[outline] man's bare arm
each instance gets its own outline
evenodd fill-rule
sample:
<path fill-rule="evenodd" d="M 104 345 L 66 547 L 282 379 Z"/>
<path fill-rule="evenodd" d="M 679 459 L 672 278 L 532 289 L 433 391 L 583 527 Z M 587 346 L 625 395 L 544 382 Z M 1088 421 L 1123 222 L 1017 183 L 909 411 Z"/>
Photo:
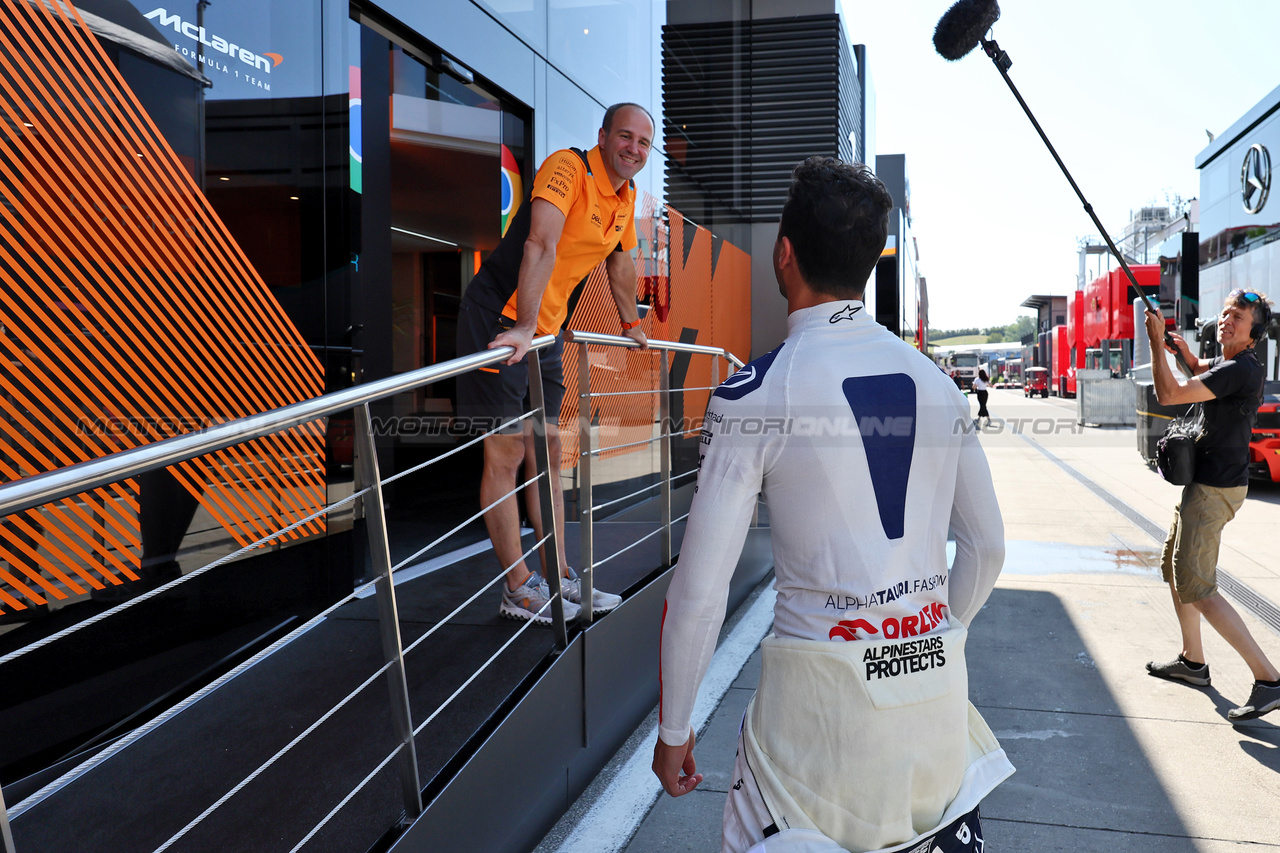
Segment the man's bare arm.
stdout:
<path fill-rule="evenodd" d="M 629 252 L 623 251 L 610 252 L 605 261 L 611 292 L 619 313 L 620 320 L 625 324 L 639 321 L 636 305 L 636 292 L 637 276 L 634 262 Z M 629 329 L 623 330 L 623 334 L 635 340 L 642 349 L 648 346 L 647 337 L 638 325 Z"/>
<path fill-rule="evenodd" d="M 526 240 L 517 282 L 517 321 L 515 327 L 500 334 L 489 344 L 489 348 L 512 346 L 517 350 L 506 363 L 513 366 L 525 356 L 535 334 L 542 299 L 555 265 L 557 245 L 565 225 L 565 215 L 552 203 L 538 197 L 532 200 L 530 234 Z"/>
<path fill-rule="evenodd" d="M 1165 330 L 1163 316 L 1158 312 L 1148 310 L 1145 316 L 1145 323 L 1152 352 L 1152 376 L 1158 402 L 1165 406 L 1179 405 L 1216 399 L 1214 393 L 1197 378 L 1192 378 L 1182 381 L 1175 375 L 1163 354 L 1165 350 L 1163 339 Z M 1207 370 L 1211 363 L 1190 357 L 1190 349 L 1181 337 L 1174 335 L 1175 343 L 1181 342 L 1180 350 L 1185 347 L 1184 356 L 1194 372 L 1198 374 Z"/>

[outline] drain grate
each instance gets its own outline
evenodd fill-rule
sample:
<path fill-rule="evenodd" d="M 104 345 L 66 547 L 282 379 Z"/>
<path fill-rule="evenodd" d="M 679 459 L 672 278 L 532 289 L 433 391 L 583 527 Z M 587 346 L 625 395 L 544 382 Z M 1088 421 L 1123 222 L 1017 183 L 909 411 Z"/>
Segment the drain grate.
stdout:
<path fill-rule="evenodd" d="M 1027 436 L 1022 434 L 1022 439 L 1096 495 L 1147 533 L 1158 543 L 1163 544 L 1168 531 L 1142 515 L 1096 483 L 1060 459 L 1050 451 Z M 1219 588 L 1278 634 L 1280 634 L 1280 608 L 1248 586 L 1219 567 L 1216 572 Z"/>

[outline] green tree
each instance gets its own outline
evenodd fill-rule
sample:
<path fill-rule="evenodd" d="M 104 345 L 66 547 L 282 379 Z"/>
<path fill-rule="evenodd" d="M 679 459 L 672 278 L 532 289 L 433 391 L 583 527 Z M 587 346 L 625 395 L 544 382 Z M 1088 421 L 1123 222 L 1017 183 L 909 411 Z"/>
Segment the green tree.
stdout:
<path fill-rule="evenodd" d="M 1029 316 L 1024 315 L 1018 317 L 1015 322 L 1008 325 L 1004 331 L 1004 340 L 1013 341 L 1020 341 L 1023 337 L 1033 334 L 1036 329 L 1035 319 Z"/>

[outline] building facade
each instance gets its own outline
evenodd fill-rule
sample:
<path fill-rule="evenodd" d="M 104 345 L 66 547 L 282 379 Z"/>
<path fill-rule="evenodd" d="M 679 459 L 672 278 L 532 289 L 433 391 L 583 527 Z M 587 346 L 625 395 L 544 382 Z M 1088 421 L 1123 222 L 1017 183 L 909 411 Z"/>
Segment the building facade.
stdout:
<path fill-rule="evenodd" d="M 545 156 L 562 147 L 592 148 L 606 106 L 623 100 L 647 106 L 656 124 L 654 147 L 637 183 L 638 291 L 649 336 L 725 347 L 745 359 L 752 347 L 751 206 L 741 209 L 749 167 L 712 186 L 688 143 L 721 135 L 720 119 L 674 137 L 664 98 L 664 58 L 678 55 L 665 1 L 417 0 L 77 0 L 74 5 L 19 1 L 0 5 L 3 233 L 0 239 L 0 385 L 0 480 L 10 481 L 450 359 L 461 295 L 476 268 L 497 245 Z M 351 421 L 335 418 L 5 519 L 0 529 L 0 653 L 13 651 L 243 548 L 353 492 Z M 3 671 L 0 730 L 25 732 L 0 744 L 0 782 L 9 783 L 42 771 L 127 720 L 138 722 L 197 685 L 209 662 L 242 659 L 280 635 L 277 626 L 311 615 L 349 591 L 368 574 L 356 511 L 348 504 L 165 594 L 144 622 L 65 644 Z M 384 476 L 456 447 L 453 388 L 446 382 L 394 400 L 378 411 Z M 456 477 L 403 481 L 388 491 L 393 537 L 424 541 L 477 509 L 479 462 L 474 452 L 457 457 Z M 619 325 L 602 268 L 583 281 L 568 326 L 616 334 Z M 592 420 L 616 426 L 618 444 L 651 431 L 657 403 L 603 399 Z M 851 157 L 857 101 L 848 70 L 832 101 L 813 104 Z M 848 45 L 833 17 L 781 27 L 784 40 L 821 31 L 845 62 Z M 622 357 L 613 365 L 619 390 L 649 385 L 652 364 Z M 95 679 L 103 671 L 145 673 L 160 654 L 173 659 L 163 678 Z M 674 386 L 707 384 L 686 356 L 670 368 Z M 730 90 L 723 103 L 730 116 L 750 110 L 754 91 Z M 715 88 L 715 69 L 685 73 L 680 86 Z M 56 731 L 39 723 L 51 706 L 73 692 Z M 562 421 L 577 422 L 576 378 L 570 376 Z M 684 411 L 700 413 L 708 395 L 705 389 L 679 396 Z M 577 435 L 565 433 L 564 468 L 577 463 Z M 696 434 L 675 449 L 696 460 Z"/>
<path fill-rule="evenodd" d="M 1247 287 L 1267 294 L 1275 301 L 1280 293 L 1280 203 L 1271 198 L 1273 152 L 1280 152 L 1280 88 L 1276 88 L 1196 156 L 1195 165 L 1200 171 L 1199 289 L 1200 323 L 1213 319 L 1230 290 Z M 1259 350 L 1263 353 L 1270 381 L 1280 378 L 1279 349 L 1275 343 L 1277 325 L 1273 325 Z"/>
<path fill-rule="evenodd" d="M 874 99 L 863 46 L 852 44 L 836 0 L 684 0 L 668 3 L 663 45 L 663 92 L 667 129 L 667 202 L 685 211 L 692 220 L 748 248 L 752 258 L 752 357 L 773 349 L 786 335 L 785 312 L 779 311 L 771 256 L 780 214 L 795 163 L 814 154 L 874 164 Z"/>

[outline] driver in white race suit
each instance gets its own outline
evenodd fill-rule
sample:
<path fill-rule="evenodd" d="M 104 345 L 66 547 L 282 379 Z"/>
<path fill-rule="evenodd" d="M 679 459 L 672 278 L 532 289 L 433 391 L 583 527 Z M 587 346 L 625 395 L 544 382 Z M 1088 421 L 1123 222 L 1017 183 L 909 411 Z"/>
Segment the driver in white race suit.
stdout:
<path fill-rule="evenodd" d="M 911 851 L 948 853 L 983 850 L 977 804 L 1014 769 L 969 699 L 964 652 L 966 627 L 988 597 L 1004 559 L 1003 527 L 987 463 L 973 430 L 966 398 L 930 360 L 874 321 L 859 300 L 885 244 L 891 197 L 867 167 L 813 156 L 796 167 L 774 247 L 774 270 L 788 309 L 788 334 L 782 345 L 746 366 L 716 389 L 705 416 L 699 475 L 682 549 L 666 600 L 662 627 L 660 723 L 653 768 L 668 794 L 681 797 L 701 781 L 693 756 L 692 708 L 723 622 L 729 586 L 759 494 L 768 506 L 776 578 L 775 633 L 762 642 L 762 674 L 741 728 L 734 781 L 724 809 L 723 851 Z M 948 528 L 955 538 L 955 561 L 947 567 Z"/>

